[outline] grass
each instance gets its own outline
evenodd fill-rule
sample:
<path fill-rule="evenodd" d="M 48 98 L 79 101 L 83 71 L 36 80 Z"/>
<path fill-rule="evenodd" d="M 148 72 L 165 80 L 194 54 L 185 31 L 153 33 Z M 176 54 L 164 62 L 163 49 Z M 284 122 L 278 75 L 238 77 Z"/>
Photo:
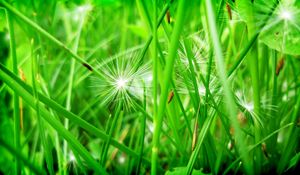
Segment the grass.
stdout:
<path fill-rule="evenodd" d="M 15 148 L 21 147 L 20 146 L 20 128 L 21 124 L 20 118 L 19 99 L 19 97 L 17 93 L 14 93 L 13 101 L 14 105 L 14 142 Z M 17 75 L 18 73 L 17 59 L 16 50 L 16 44 L 14 39 L 15 37 L 14 30 L 13 19 L 12 15 L 8 12 L 7 13 L 7 21 L 9 30 L 10 38 L 12 38 L 10 41 L 10 49 L 12 53 L 11 55 L 13 62 L 13 73 Z M 20 174 L 21 172 L 21 165 L 19 161 L 20 160 L 16 160 L 15 165 L 15 172 L 16 174 Z"/>
<path fill-rule="evenodd" d="M 109 1 L 81 0 L 72 2 L 56 1 L 47 2 L 31 1 L 14 1 L 0 0 L 0 154 L 0 174 L 262 174 L 286 174 L 299 172 L 300 81 L 299 76 L 300 34 L 300 3 L 294 2 L 271 0 L 267 3 L 263 0 L 245 1 L 217 0 L 198 0 L 190 2 L 183 0 L 153 1 Z"/>

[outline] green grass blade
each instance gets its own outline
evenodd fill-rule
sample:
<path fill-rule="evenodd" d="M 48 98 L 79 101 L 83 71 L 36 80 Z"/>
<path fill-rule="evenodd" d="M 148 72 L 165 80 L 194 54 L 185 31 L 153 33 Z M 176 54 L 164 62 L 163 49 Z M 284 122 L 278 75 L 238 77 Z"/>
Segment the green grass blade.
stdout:
<path fill-rule="evenodd" d="M 262 139 L 258 142 L 248 148 L 247 151 L 246 151 L 242 153 L 244 155 L 241 155 L 233 162 L 227 167 L 223 173 L 224 174 L 228 174 L 229 170 L 242 159 L 242 156 L 249 153 L 249 152 L 253 150 L 259 146 L 264 142 L 266 141 L 276 134 L 282 130 L 291 126 L 293 126 L 294 123 L 289 123 L 285 125 L 274 131 L 267 136 Z"/>
<path fill-rule="evenodd" d="M 122 102 L 120 102 L 117 107 L 116 112 L 115 110 L 115 115 L 113 117 L 112 123 L 109 129 L 108 138 L 105 143 L 104 146 L 100 162 L 100 164 L 104 166 L 105 168 L 105 165 L 107 157 L 109 147 L 111 143 L 111 141 L 113 137 L 113 131 L 115 130 L 117 122 L 119 118 L 123 106 Z"/>
<path fill-rule="evenodd" d="M 54 101 L 44 96 L 43 94 L 39 93 L 39 100 L 43 103 L 59 113 L 60 114 L 84 129 L 90 134 L 91 134 L 100 138 L 104 140 L 108 140 L 108 135 L 106 134 L 102 131 L 98 129 L 94 126 L 90 124 L 76 115 L 68 111 L 63 107 Z M 21 92 L 25 92 L 30 94 L 30 95 L 34 94 L 32 92 L 32 88 L 27 85 L 15 76 L 1 64 L 0 65 L 0 70 L 4 73 L 11 77 L 19 87 L 16 91 L 18 90 Z M 111 144 L 122 151 L 131 156 L 138 157 L 138 154 L 124 145 L 113 139 L 112 138 L 111 143 Z M 147 163 L 149 163 L 149 162 L 146 158 L 142 159 Z"/>
<path fill-rule="evenodd" d="M 18 76 L 18 66 L 16 50 L 16 44 L 14 30 L 13 18 L 11 14 L 8 12 L 6 12 L 7 17 L 7 21 L 9 30 L 10 38 L 10 47 L 12 60 L 13 66 L 13 73 Z M 15 91 L 13 99 L 14 110 L 13 115 L 14 113 L 14 143 L 16 148 L 20 148 L 20 129 L 21 123 L 20 118 L 19 99 L 19 97 L 17 93 Z M 21 165 L 19 160 L 17 159 L 16 158 L 15 167 L 15 173 L 17 174 L 21 174 Z"/>
<path fill-rule="evenodd" d="M 53 159 L 51 151 L 50 151 L 48 142 L 45 134 L 46 132 L 44 127 L 44 123 L 41 116 L 40 115 L 40 110 L 39 97 L 37 91 L 37 85 L 36 78 L 38 74 L 38 65 L 37 60 L 38 58 L 34 55 L 33 50 L 34 43 L 32 42 L 34 41 L 32 38 L 31 46 L 32 44 L 31 53 L 31 57 L 32 81 L 33 91 L 34 103 L 36 110 L 37 120 L 37 124 L 39 129 L 39 133 L 41 140 L 43 148 L 44 148 L 46 161 L 47 163 L 47 167 L 51 175 L 54 175 L 53 163 Z"/>
<path fill-rule="evenodd" d="M 236 119 L 237 113 L 237 107 L 236 107 L 232 93 L 229 87 L 229 82 L 227 81 L 225 65 L 220 42 L 219 37 L 217 30 L 215 17 L 213 9 L 212 3 L 210 0 L 206 0 L 205 2 L 208 20 L 208 25 L 210 33 L 211 40 L 214 47 L 215 56 L 217 69 L 217 72 L 221 80 L 221 84 L 222 84 L 224 90 L 225 100 L 228 106 L 229 112 L 230 121 L 235 131 L 234 137 L 238 148 L 239 154 L 241 154 L 245 151 L 246 147 L 241 131 L 240 127 Z M 253 172 L 252 167 L 248 164 L 249 160 L 246 155 L 245 157 L 244 155 L 243 160 L 245 169 L 248 174 L 253 174 Z"/>
<path fill-rule="evenodd" d="M 174 30 L 172 34 L 170 47 L 165 69 L 164 74 L 163 84 L 161 85 L 162 89 L 160 98 L 159 102 L 160 102 L 158 109 L 158 114 L 157 121 L 154 121 L 154 130 L 153 141 L 151 161 L 151 172 L 152 174 L 156 174 L 157 168 L 157 160 L 158 150 L 159 140 L 163 118 L 164 113 L 166 106 L 170 82 L 172 75 L 174 63 L 176 57 L 177 51 L 179 44 L 178 39 L 179 41 L 180 34 L 184 25 L 184 18 L 185 0 L 180 0 L 178 6 L 177 13 L 176 17 L 177 21 L 175 25 Z"/>
<path fill-rule="evenodd" d="M 34 29 L 42 35 L 54 43 L 59 47 L 65 51 L 70 55 L 73 56 L 70 58 L 74 58 L 77 62 L 81 63 L 84 67 L 93 72 L 97 75 L 101 77 L 103 76 L 91 65 L 78 55 L 70 49 L 64 44 L 52 35 L 38 25 L 30 19 L 29 18 L 25 16 L 20 12 L 8 3 L 3 0 L 1 0 L 0 3 L 1 4 L 10 12 L 21 19 L 23 21 Z"/>
<path fill-rule="evenodd" d="M 89 166 L 89 167 L 93 169 L 97 172 L 102 174 L 106 174 L 105 169 L 98 164 L 89 153 L 77 140 L 71 133 L 67 131 L 61 123 L 54 118 L 53 117 L 43 106 L 40 106 L 40 112 L 43 117 L 63 138 L 67 140 L 71 147 L 84 159 Z M 0 76 L 3 81 L 11 88 L 15 91 L 19 93 L 19 94 L 33 109 L 37 110 L 35 105 L 31 102 L 35 100 L 34 99 L 33 96 L 24 90 L 16 81 L 6 74 L 3 70 L 4 67 L 1 64 L 1 69 Z"/>

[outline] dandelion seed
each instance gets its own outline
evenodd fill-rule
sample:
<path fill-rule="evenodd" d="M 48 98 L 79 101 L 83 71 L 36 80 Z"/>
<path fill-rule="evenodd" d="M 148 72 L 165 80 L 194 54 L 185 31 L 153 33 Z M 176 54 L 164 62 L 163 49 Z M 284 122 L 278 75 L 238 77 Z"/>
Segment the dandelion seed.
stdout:
<path fill-rule="evenodd" d="M 292 13 L 287 9 L 282 9 L 280 13 L 279 14 L 280 18 L 283 20 L 291 20 L 292 18 Z"/>
<path fill-rule="evenodd" d="M 127 80 L 121 77 L 116 80 L 117 89 L 122 90 L 120 89 L 125 89 L 126 87 Z"/>
<path fill-rule="evenodd" d="M 135 66 L 134 66 L 138 61 L 137 53 L 136 52 L 116 57 L 107 62 L 100 63 L 96 68 L 103 77 L 92 77 L 92 86 L 94 87 L 95 91 L 102 99 L 102 104 L 108 104 L 112 105 L 121 101 L 123 101 L 124 107 L 126 109 L 130 109 L 130 107 L 134 105 L 133 100 L 142 99 L 143 95 L 144 88 L 149 88 L 151 83 L 148 80 L 151 68 L 148 63 L 140 66 L 137 70 Z M 107 60 L 106 58 L 102 60 Z"/>
<path fill-rule="evenodd" d="M 263 123 L 260 117 L 262 115 L 257 113 L 254 110 L 254 105 L 253 101 L 250 101 L 246 99 L 245 92 L 238 91 L 236 92 L 236 96 L 239 106 L 240 106 L 243 113 L 244 113 L 245 117 L 249 118 L 252 122 L 254 124 L 258 124 L 258 126 L 263 126 Z"/>

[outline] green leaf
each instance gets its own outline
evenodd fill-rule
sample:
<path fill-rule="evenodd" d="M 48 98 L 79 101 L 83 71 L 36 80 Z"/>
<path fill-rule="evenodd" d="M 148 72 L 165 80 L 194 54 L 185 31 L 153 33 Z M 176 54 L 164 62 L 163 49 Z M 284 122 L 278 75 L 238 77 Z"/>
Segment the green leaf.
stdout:
<path fill-rule="evenodd" d="M 254 30 L 261 32 L 259 39 L 265 44 L 269 47 L 285 54 L 296 55 L 300 55 L 300 15 L 299 11 L 300 7 L 300 2 L 296 2 L 295 0 L 288 1 L 286 0 L 280 1 L 280 3 L 276 0 L 271 0 L 267 3 L 263 0 L 256 0 L 252 2 L 250 1 L 237 1 L 236 3 L 237 9 L 241 19 L 245 21 L 248 27 L 248 31 Z"/>
<path fill-rule="evenodd" d="M 264 43 L 271 48 L 286 54 L 295 55 L 299 55 L 300 53 L 300 15 L 299 11 L 300 7 L 298 2 L 297 4 L 284 6 L 283 4 L 279 5 L 272 17 L 266 25 L 265 30 L 261 33 L 260 40 Z"/>

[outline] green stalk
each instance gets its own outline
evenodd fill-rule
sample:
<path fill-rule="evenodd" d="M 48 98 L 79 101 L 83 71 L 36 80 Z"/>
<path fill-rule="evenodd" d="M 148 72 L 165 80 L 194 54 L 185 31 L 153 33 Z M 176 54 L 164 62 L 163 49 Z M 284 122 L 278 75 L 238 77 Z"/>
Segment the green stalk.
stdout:
<path fill-rule="evenodd" d="M 271 73 L 273 79 L 272 98 L 272 105 L 276 106 L 278 102 L 277 103 L 278 93 L 278 86 L 277 79 L 278 79 L 276 75 L 277 57 L 277 52 L 274 50 L 272 50 L 271 55 L 272 55 L 271 58 L 273 59 L 272 64 L 272 69 L 273 67 L 272 75 Z M 275 117 L 274 118 L 271 122 L 271 124 L 270 122 L 271 128 L 277 128 L 280 121 L 280 119 L 275 119 L 277 111 L 271 111 L 271 115 Z M 270 139 L 270 145 L 276 145 L 277 141 L 277 135 L 276 135 Z M 270 146 L 270 151 L 271 153 L 275 153 L 276 149 L 276 147 L 272 146 Z"/>
<path fill-rule="evenodd" d="M 10 13 L 11 12 L 6 12 L 10 38 L 10 48 L 12 60 L 13 68 L 13 72 L 17 77 L 18 75 L 18 66 L 16 50 L 16 44 L 15 39 L 14 28 L 13 19 Z M 20 145 L 20 118 L 19 101 L 19 97 L 17 93 L 15 91 L 13 98 L 13 102 L 14 110 L 13 108 L 14 120 L 14 142 L 15 148 L 21 148 Z M 17 175 L 21 174 L 21 166 L 20 162 L 16 156 L 15 165 L 15 172 Z"/>
<path fill-rule="evenodd" d="M 174 96 L 178 103 L 179 107 L 181 111 L 187 126 L 188 131 L 191 137 L 192 137 L 193 134 L 192 133 L 191 126 L 190 128 L 190 123 L 188 119 L 183 105 L 181 100 L 177 89 L 174 82 L 173 78 L 171 78 L 171 87 L 173 88 L 174 92 Z M 160 45 L 157 45 L 158 47 L 159 54 L 161 58 L 162 59 L 159 59 L 161 67 L 164 67 L 165 65 L 165 58 L 160 47 Z"/>
<path fill-rule="evenodd" d="M 144 143 L 146 127 L 146 115 L 144 114 L 142 114 L 140 125 L 141 132 L 140 137 L 140 141 L 139 156 L 137 166 L 136 174 L 140 174 L 141 170 L 142 159 L 144 147 Z M 147 103 L 146 92 L 146 88 L 144 85 L 144 104 L 143 106 L 145 112 L 146 110 Z"/>
<path fill-rule="evenodd" d="M 191 75 L 192 81 L 195 91 L 196 97 L 195 102 L 196 102 L 195 106 L 200 107 L 200 103 L 199 105 L 201 99 L 200 98 L 199 92 L 199 88 L 197 83 L 195 70 L 194 67 L 192 58 L 193 56 L 191 49 L 191 43 L 186 40 L 184 40 L 184 44 L 186 49 L 187 55 L 189 66 L 190 73 Z M 203 120 L 200 120 L 200 125 L 201 125 Z M 199 110 L 195 108 L 195 111 Z"/>
<path fill-rule="evenodd" d="M 200 151 L 201 151 L 200 149 L 203 143 L 206 136 L 209 132 L 208 132 L 210 128 L 212 122 L 214 118 L 215 114 L 213 114 L 205 119 L 203 123 L 202 128 L 199 134 L 198 140 L 195 148 L 190 157 L 188 164 L 186 168 L 187 168 L 186 173 L 188 175 L 192 174 L 193 168 Z M 202 157 L 204 157 L 203 155 Z"/>
<path fill-rule="evenodd" d="M 158 89 L 158 65 L 157 48 L 158 41 L 157 36 L 157 19 L 157 0 L 154 0 L 153 3 L 153 26 L 152 32 L 153 34 L 153 56 L 152 60 L 153 64 L 153 68 L 152 73 L 153 79 L 152 83 L 153 83 L 153 120 L 154 123 L 157 123 L 157 111 L 158 103 L 157 105 Z"/>
<path fill-rule="evenodd" d="M 250 50 L 250 52 L 248 55 L 248 63 L 250 71 L 250 75 L 252 84 L 253 95 L 254 105 L 254 113 L 258 116 L 256 117 L 260 117 L 260 107 L 261 109 L 260 100 L 260 96 L 259 75 L 259 68 L 258 61 L 257 46 L 257 42 L 254 42 L 253 46 Z M 249 38 L 254 35 L 255 35 L 255 29 L 256 31 L 254 16 L 254 7 L 253 3 L 251 3 L 252 7 L 248 7 L 250 8 L 249 12 L 250 12 L 249 16 L 250 20 L 248 24 L 248 36 Z M 255 167 L 255 171 L 256 173 L 260 173 L 261 172 L 262 158 L 261 149 L 257 148 L 254 152 L 253 158 Z M 254 142 L 256 143 L 260 141 L 261 139 L 261 128 L 259 123 L 255 120 L 254 121 L 254 137 Z"/>
<path fill-rule="evenodd" d="M 162 89 L 161 93 L 160 100 L 159 99 L 160 104 L 158 108 L 158 112 L 157 121 L 154 121 L 154 129 L 153 142 L 151 160 L 151 174 L 155 175 L 157 170 L 157 160 L 159 145 L 159 141 L 163 119 L 164 112 L 166 107 L 167 99 L 169 88 L 170 82 L 172 75 L 174 63 L 176 57 L 177 51 L 179 44 L 178 39 L 179 41 L 180 34 L 183 28 L 184 24 L 184 13 L 186 1 L 184 0 L 180 0 L 178 6 L 176 17 L 176 22 L 173 33 L 172 34 L 171 41 L 169 49 L 169 54 L 167 60 L 165 69 L 164 74 L 164 80 L 162 86 L 161 84 Z"/>
<path fill-rule="evenodd" d="M 39 99 L 37 91 L 37 86 L 36 79 L 38 74 L 38 70 L 37 57 L 34 55 L 33 50 L 34 45 L 34 41 L 32 38 L 31 44 L 32 48 L 31 49 L 31 64 L 32 74 L 31 72 L 32 78 L 32 83 L 34 100 L 34 104 L 36 108 L 37 122 L 39 133 L 41 139 L 42 145 L 44 149 L 45 153 L 45 158 L 47 163 L 47 167 L 51 175 L 54 175 L 53 163 L 53 159 L 51 151 L 50 151 L 46 135 L 44 134 L 46 133 L 44 123 L 41 116 L 40 117 L 40 112 L 39 107 L 40 109 L 39 103 Z"/>
<path fill-rule="evenodd" d="M 241 52 L 238 53 L 235 59 L 236 60 L 231 67 L 227 73 L 227 77 L 230 77 L 234 72 L 241 64 L 245 57 L 252 47 L 259 35 L 259 33 L 257 33 L 253 35 L 246 45 Z"/>
<path fill-rule="evenodd" d="M 71 106 L 72 92 L 74 79 L 75 67 L 75 60 L 73 59 L 72 58 L 70 68 L 69 81 L 67 94 L 66 101 L 66 110 L 71 111 Z M 75 39 L 74 44 L 72 50 L 75 53 L 77 53 L 79 42 L 83 25 L 85 16 L 81 17 L 76 38 Z M 64 141 L 63 144 L 64 162 L 66 167 L 67 167 L 68 157 L 68 146 L 66 141 Z M 69 125 L 69 120 L 66 118 L 65 117 L 64 124 L 65 127 L 68 131 Z M 64 171 L 64 174 L 66 174 L 67 169 L 65 167 Z"/>
<path fill-rule="evenodd" d="M 100 164 L 104 167 L 105 167 L 106 160 L 109 147 L 111 143 L 111 141 L 113 137 L 113 131 L 115 130 L 116 124 L 118 120 L 119 116 L 123 114 L 122 110 L 123 104 L 122 100 L 119 104 L 118 102 L 118 106 L 117 108 L 111 125 L 109 131 L 108 138 L 105 143 L 105 146 L 104 146 L 101 158 Z"/>
<path fill-rule="evenodd" d="M 215 17 L 213 8 L 212 3 L 210 0 L 206 0 L 205 3 L 206 7 L 206 11 L 208 19 L 208 25 L 210 33 L 211 40 L 214 47 L 215 56 L 216 60 L 217 72 L 219 76 L 224 90 L 225 100 L 229 110 L 229 117 L 235 131 L 234 135 L 236 143 L 237 143 L 238 151 L 240 155 L 245 152 L 246 146 L 244 142 L 244 138 L 243 138 L 241 129 L 240 129 L 238 121 L 236 120 L 237 112 L 237 108 L 234 101 L 234 98 L 231 91 L 229 87 L 229 82 L 227 81 L 226 72 L 223 55 L 218 33 L 217 30 Z M 247 156 L 243 156 L 243 160 L 245 169 L 247 174 L 253 174 L 253 171 L 250 165 L 248 164 L 249 160 Z"/>
<path fill-rule="evenodd" d="M 142 50 L 140 55 L 139 62 L 136 66 L 136 70 L 143 62 L 143 59 L 150 45 L 153 38 L 153 35 L 150 35 L 148 38 L 146 43 Z M 173 0 L 170 0 L 164 7 L 160 15 L 159 16 L 158 20 L 157 18 L 157 23 L 156 28 L 158 28 L 162 22 L 166 13 L 170 7 L 171 3 L 172 5 Z M 148 22 L 151 27 L 152 25 L 152 24 L 150 20 Z M 150 17 L 146 18 L 149 19 L 150 19 Z"/>

